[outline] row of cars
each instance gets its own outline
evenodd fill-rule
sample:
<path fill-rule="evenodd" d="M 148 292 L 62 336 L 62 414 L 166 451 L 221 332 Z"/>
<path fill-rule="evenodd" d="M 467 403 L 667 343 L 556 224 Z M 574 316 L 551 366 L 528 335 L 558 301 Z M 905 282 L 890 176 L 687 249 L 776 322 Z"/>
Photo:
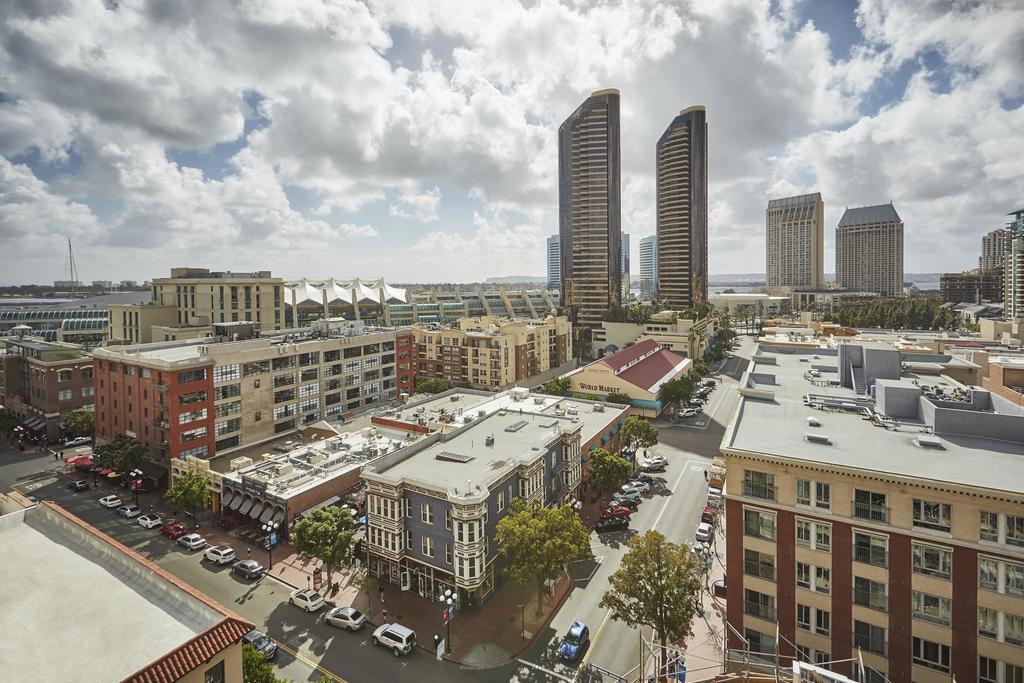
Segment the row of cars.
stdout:
<path fill-rule="evenodd" d="M 621 530 L 628 528 L 632 512 L 637 510 L 644 494 L 649 492 L 656 481 L 649 472 L 664 471 L 669 461 L 659 456 L 649 460 L 641 467 L 642 471 L 620 487 L 613 495 L 609 504 L 595 524 L 594 529 L 598 534 Z"/>
<path fill-rule="evenodd" d="M 416 635 L 414 631 L 397 623 L 387 623 L 376 628 L 371 637 L 372 644 L 390 649 L 396 657 L 410 653 L 416 646 Z M 324 620 L 327 624 L 353 632 L 360 630 L 366 622 L 366 616 L 353 607 L 333 607 L 325 613 Z M 314 589 L 298 589 L 290 593 L 288 602 L 311 614 L 317 612 L 327 606 L 323 596 Z"/>
<path fill-rule="evenodd" d="M 716 380 L 709 378 L 704 378 L 689 402 L 689 406 L 678 413 L 678 417 L 683 418 L 694 417 L 700 414 L 702 408 L 709 398 L 710 394 L 716 388 Z"/>

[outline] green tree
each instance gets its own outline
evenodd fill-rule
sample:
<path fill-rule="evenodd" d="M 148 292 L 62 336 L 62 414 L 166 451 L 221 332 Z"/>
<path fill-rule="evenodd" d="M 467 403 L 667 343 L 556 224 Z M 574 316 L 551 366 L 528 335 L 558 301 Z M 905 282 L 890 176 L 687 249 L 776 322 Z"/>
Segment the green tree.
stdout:
<path fill-rule="evenodd" d="M 281 679 L 277 679 L 274 673 L 274 668 L 263 653 L 257 650 L 251 644 L 244 644 L 242 653 L 243 677 L 243 683 L 287 683 Z"/>
<path fill-rule="evenodd" d="M 624 405 L 631 405 L 631 399 L 628 395 L 621 393 L 616 393 L 614 392 L 607 395 L 607 401 L 613 403 Z"/>
<path fill-rule="evenodd" d="M 590 452 L 588 456 L 590 460 L 590 480 L 600 493 L 606 493 L 614 489 L 632 474 L 632 465 L 620 455 L 615 453 L 610 453 L 604 449 L 599 448 Z"/>
<path fill-rule="evenodd" d="M 531 581 L 536 583 L 537 593 L 537 615 L 542 612 L 543 595 L 545 581 L 557 579 L 568 562 L 585 557 L 589 554 L 589 532 L 572 509 L 567 504 L 556 508 L 543 506 L 537 501 L 527 502 L 521 498 L 514 498 L 510 505 L 508 514 L 498 522 L 496 532 L 497 549 L 509 562 L 504 571 L 508 576 L 521 585 L 528 585 Z"/>
<path fill-rule="evenodd" d="M 678 411 L 680 406 L 688 404 L 692 397 L 695 390 L 695 383 L 693 378 L 688 374 L 676 379 L 670 380 L 664 383 L 659 390 L 658 397 L 663 406 L 667 407 L 674 413 Z"/>
<path fill-rule="evenodd" d="M 664 665 L 666 645 L 690 635 L 690 625 L 695 609 L 695 600 L 699 594 L 701 568 L 697 559 L 688 546 L 670 543 L 658 532 L 652 530 L 628 540 L 629 549 L 618 568 L 609 578 L 610 589 L 604 593 L 599 606 L 612 610 L 612 617 L 631 626 L 648 626 L 654 629 L 660 643 L 659 672 Z"/>
<path fill-rule="evenodd" d="M 625 419 L 620 436 L 620 441 L 624 450 L 634 454 L 641 450 L 653 447 L 658 441 L 658 430 L 646 420 L 637 416 L 630 416 Z"/>
<path fill-rule="evenodd" d="M 170 489 L 166 492 L 165 497 L 171 504 L 183 509 L 190 509 L 195 516 L 199 509 L 209 506 L 211 499 L 211 495 L 206 477 L 196 472 L 187 472 L 183 475 L 176 478 Z"/>
<path fill-rule="evenodd" d="M 566 396 L 569 390 L 570 384 L 570 379 L 566 377 L 567 378 L 552 378 L 545 383 L 541 389 L 541 393 L 554 396 Z"/>
<path fill-rule="evenodd" d="M 101 466 L 112 469 L 120 474 L 124 474 L 138 467 L 146 457 L 146 448 L 137 439 L 130 437 L 123 433 L 117 433 L 111 439 L 95 444 L 93 450 L 95 463 Z"/>
<path fill-rule="evenodd" d="M 70 412 L 66 417 L 64 421 L 64 429 L 66 434 L 70 436 L 93 436 L 95 425 L 95 414 L 94 410 L 81 409 Z"/>
<path fill-rule="evenodd" d="M 328 584 L 332 583 L 332 575 L 336 565 L 351 563 L 355 539 L 355 532 L 352 515 L 348 510 L 330 505 L 318 509 L 306 516 L 296 524 L 292 531 L 292 543 L 298 551 L 317 558 L 326 565 Z"/>
<path fill-rule="evenodd" d="M 428 393 L 432 394 L 441 393 L 449 389 L 450 385 L 447 381 L 439 378 L 423 378 L 415 380 L 415 389 L 416 393 Z"/>

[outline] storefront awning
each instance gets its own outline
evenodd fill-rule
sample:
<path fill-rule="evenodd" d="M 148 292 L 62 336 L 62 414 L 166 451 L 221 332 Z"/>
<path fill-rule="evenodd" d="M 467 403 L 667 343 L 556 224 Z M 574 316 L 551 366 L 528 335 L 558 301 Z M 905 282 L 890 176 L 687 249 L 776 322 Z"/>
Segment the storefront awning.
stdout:
<path fill-rule="evenodd" d="M 602 435 L 601 438 L 601 442 L 604 443 L 608 443 L 610 439 L 609 439 L 608 435 Z"/>
<path fill-rule="evenodd" d="M 237 492 L 234 497 L 231 501 L 229 507 L 233 510 L 238 510 L 241 505 L 243 501 L 243 494 Z"/>
<path fill-rule="evenodd" d="M 285 511 L 278 508 L 273 517 L 272 521 L 280 525 L 283 521 L 285 516 Z"/>
<path fill-rule="evenodd" d="M 270 521 L 274 511 L 273 505 L 267 504 L 264 508 L 262 514 L 260 515 L 259 522 L 264 523 Z"/>
<path fill-rule="evenodd" d="M 229 509 L 231 504 L 235 498 L 241 494 L 232 491 L 228 491 L 223 494 L 221 504 L 223 509 Z"/>
<path fill-rule="evenodd" d="M 91 457 L 87 455 L 80 455 L 68 459 L 65 461 L 69 464 L 87 466 L 93 464 L 93 461 Z"/>
<path fill-rule="evenodd" d="M 617 427 L 612 427 L 610 431 L 611 434 L 613 435 L 618 434 L 619 430 Z"/>
<path fill-rule="evenodd" d="M 257 519 L 260 515 L 263 508 L 263 502 L 256 500 L 249 514 L 250 518 Z"/>
<path fill-rule="evenodd" d="M 247 514 L 252 507 L 255 501 L 251 499 L 245 499 L 238 510 L 240 514 L 244 515 Z"/>

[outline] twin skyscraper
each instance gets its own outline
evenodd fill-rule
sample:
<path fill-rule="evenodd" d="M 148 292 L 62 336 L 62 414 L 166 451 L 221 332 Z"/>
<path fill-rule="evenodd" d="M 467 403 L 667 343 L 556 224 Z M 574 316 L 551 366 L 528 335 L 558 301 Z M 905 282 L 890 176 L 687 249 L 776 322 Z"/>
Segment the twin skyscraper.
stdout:
<path fill-rule="evenodd" d="M 561 300 L 573 323 L 587 330 L 599 326 L 603 312 L 622 301 L 621 174 L 619 91 L 613 88 L 594 92 L 559 128 L 559 223 Z M 680 310 L 707 302 L 708 267 L 707 124 L 704 106 L 687 107 L 674 118 L 656 144 L 657 222 L 657 293 L 669 308 Z"/>

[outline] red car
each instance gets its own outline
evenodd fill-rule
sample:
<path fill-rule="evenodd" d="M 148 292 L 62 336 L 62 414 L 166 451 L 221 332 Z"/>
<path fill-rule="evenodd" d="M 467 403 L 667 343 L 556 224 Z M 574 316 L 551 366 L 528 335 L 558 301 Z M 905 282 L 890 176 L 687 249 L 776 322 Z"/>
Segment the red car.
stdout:
<path fill-rule="evenodd" d="M 622 506 L 612 505 L 603 511 L 601 518 L 605 519 L 614 517 L 619 518 L 629 518 L 632 512 L 627 508 Z"/>
<path fill-rule="evenodd" d="M 165 536 L 173 540 L 175 540 L 187 533 L 185 526 L 178 522 L 172 522 L 174 523 L 167 524 L 162 527 L 160 533 Z"/>
<path fill-rule="evenodd" d="M 712 524 L 714 523 L 716 515 L 715 509 L 709 506 L 708 506 L 703 509 L 701 516 L 701 522 Z"/>

